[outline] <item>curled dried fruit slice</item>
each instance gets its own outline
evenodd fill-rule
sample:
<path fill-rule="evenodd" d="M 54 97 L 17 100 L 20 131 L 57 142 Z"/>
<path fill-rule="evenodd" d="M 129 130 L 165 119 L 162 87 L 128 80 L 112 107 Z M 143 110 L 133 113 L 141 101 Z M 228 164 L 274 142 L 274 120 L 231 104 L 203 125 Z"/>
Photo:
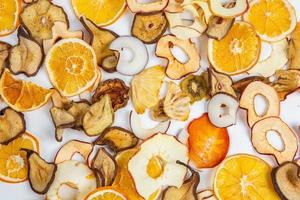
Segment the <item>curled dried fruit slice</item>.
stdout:
<path fill-rule="evenodd" d="M 100 83 L 95 92 L 92 99 L 93 99 L 93 102 L 95 102 L 102 98 L 106 94 L 110 96 L 112 104 L 112 106 L 114 110 L 115 111 L 121 108 L 126 106 L 129 99 L 129 92 L 130 88 L 126 86 L 126 85 L 123 80 L 116 78 L 117 79 L 112 79 L 104 80 L 106 81 Z"/>
<path fill-rule="evenodd" d="M 194 43 L 193 43 L 189 40 L 183 40 L 179 39 L 174 36 L 170 35 L 166 35 L 161 38 L 160 39 L 157 44 L 156 51 L 156 55 L 160 57 L 166 58 L 168 61 L 168 63 L 166 71 L 167 76 L 172 79 L 177 80 L 175 79 L 180 79 L 188 74 L 195 72 L 200 68 L 200 57 Z M 175 47 L 176 46 L 180 48 L 185 52 L 188 57 L 188 61 L 184 63 L 182 63 L 173 56 L 171 49 Z"/>
<path fill-rule="evenodd" d="M 161 122 L 164 122 L 170 119 L 166 114 L 164 111 L 163 106 L 164 108 L 164 99 L 161 99 L 154 107 L 150 108 L 150 113 L 153 120 Z"/>
<path fill-rule="evenodd" d="M 116 69 L 118 62 L 118 55 L 110 55 L 112 56 L 108 56 L 104 58 L 103 59 L 101 67 L 107 72 L 110 73 L 116 72 L 118 70 Z M 117 53 L 115 52 L 114 52 L 115 54 Z"/>
<path fill-rule="evenodd" d="M 25 132 L 26 128 L 26 126 L 24 116 L 23 114 L 12 109 L 8 107 L 0 111 L 0 144 L 6 144 L 18 137 L 21 134 Z"/>
<path fill-rule="evenodd" d="M 297 148 L 298 140 L 295 134 L 280 118 L 276 117 L 269 117 L 259 121 L 255 123 L 252 129 L 252 135 L 251 140 L 254 147 L 258 152 L 262 154 L 273 155 L 278 163 L 281 164 L 284 162 L 293 160 L 297 152 L 298 146 Z M 268 131 L 276 131 L 280 136 L 284 145 L 284 149 L 280 151 L 276 149 L 273 145 L 268 142 L 267 135 Z"/>
<path fill-rule="evenodd" d="M 218 200 L 214 194 L 214 191 L 212 190 L 202 190 L 204 191 L 200 191 L 197 195 L 198 200 Z"/>
<path fill-rule="evenodd" d="M 211 16 L 208 23 L 208 28 L 206 31 L 207 36 L 215 39 L 220 40 L 222 39 L 227 35 L 231 28 L 234 23 L 235 19 L 218 17 L 219 16 Z"/>
<path fill-rule="evenodd" d="M 54 24 L 54 22 L 59 21 L 63 22 L 67 24 L 68 24 L 68 21 L 67 16 L 63 9 L 63 8 L 53 4 L 51 1 L 45 0 L 39 0 L 35 2 L 26 6 L 23 10 L 20 16 L 22 24 L 34 39 L 35 38 L 40 44 L 44 39 L 48 39 L 52 38 L 52 28 Z"/>
<path fill-rule="evenodd" d="M 240 100 L 240 107 L 247 110 L 247 118 L 249 126 L 251 127 L 258 121 L 267 117 L 274 116 L 279 116 L 280 110 L 280 101 L 277 93 L 275 89 L 271 86 L 259 81 L 255 81 L 251 83 L 250 83 L 243 92 L 241 97 Z M 267 106 L 265 110 L 262 114 L 259 115 L 256 110 L 254 100 L 255 102 L 255 97 L 257 96 L 260 95 L 264 97 L 267 102 Z"/>
<path fill-rule="evenodd" d="M 73 115 L 72 115 L 65 110 L 61 108 L 55 107 L 54 107 L 50 109 L 50 114 L 51 112 L 52 119 L 56 128 L 69 128 L 74 126 L 76 121 L 76 120 Z"/>
<path fill-rule="evenodd" d="M 0 74 L 1 74 L 3 69 L 5 66 L 7 59 L 9 56 L 9 51 L 11 47 L 10 45 L 1 41 L 0 42 Z"/>
<path fill-rule="evenodd" d="M 19 74 L 23 73 L 27 76 L 33 76 L 37 74 L 42 64 L 44 55 L 43 56 L 43 51 L 41 45 L 39 44 L 28 35 L 22 27 L 20 27 L 18 31 L 19 44 L 11 48 L 9 59 L 10 65 L 9 64 L 10 71 L 14 74 Z"/>
<path fill-rule="evenodd" d="M 61 96 L 59 92 L 57 90 L 53 89 L 53 93 L 51 97 L 52 103 L 54 107 L 62 108 L 66 109 L 70 107 L 71 107 L 71 105 L 72 101 L 65 97 Z"/>
<path fill-rule="evenodd" d="M 90 106 L 90 103 L 86 100 L 82 100 L 78 102 L 72 102 L 71 106 L 67 110 L 68 113 L 72 115 L 75 119 L 75 124 L 73 128 L 78 130 L 82 129 L 83 123 L 83 118 L 86 113 L 88 110 Z"/>
<path fill-rule="evenodd" d="M 245 89 L 251 82 L 260 81 L 264 83 L 269 84 L 269 82 L 267 78 L 259 76 L 254 76 L 250 77 L 247 77 L 233 83 L 232 87 L 237 94 L 240 95 L 242 94 Z"/>
<path fill-rule="evenodd" d="M 169 0 L 160 0 L 148 3 L 140 3 L 139 0 L 126 0 L 129 8 L 133 13 L 149 13 L 157 11 L 160 11 L 164 9 L 168 4 Z"/>
<path fill-rule="evenodd" d="M 95 142 L 95 144 L 102 145 L 107 145 L 115 152 L 117 152 L 131 148 L 137 145 L 138 141 L 138 140 L 133 133 L 127 130 L 120 127 L 111 127 L 107 129 L 106 129 L 102 134 Z"/>
<path fill-rule="evenodd" d="M 290 37 L 289 44 L 288 53 L 288 57 L 290 62 L 289 65 L 289 69 L 300 69 L 300 23 L 297 23 L 295 30 L 292 33 Z"/>
<path fill-rule="evenodd" d="M 229 8 L 224 7 L 224 5 L 222 5 L 222 1 L 220 0 L 209 0 L 209 5 L 211 10 L 214 15 L 226 18 L 233 18 L 243 14 L 243 13 L 247 11 L 248 7 L 248 1 L 246 0 L 238 0 L 236 1 L 234 6 Z"/>
<path fill-rule="evenodd" d="M 159 12 L 157 13 L 141 13 L 135 14 L 133 23 L 131 31 L 132 35 L 136 37 L 142 41 L 147 44 L 151 44 L 156 43 L 159 39 L 164 33 L 166 31 L 168 22 L 164 13 L 165 12 Z"/>

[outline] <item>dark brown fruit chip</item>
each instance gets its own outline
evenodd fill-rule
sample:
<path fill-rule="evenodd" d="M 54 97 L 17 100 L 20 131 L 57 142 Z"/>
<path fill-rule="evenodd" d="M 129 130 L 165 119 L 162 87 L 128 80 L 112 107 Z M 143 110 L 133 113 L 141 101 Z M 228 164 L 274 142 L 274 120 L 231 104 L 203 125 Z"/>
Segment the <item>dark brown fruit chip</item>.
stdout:
<path fill-rule="evenodd" d="M 107 129 L 103 132 L 103 133 L 95 142 L 95 144 L 102 145 L 107 145 L 115 152 L 117 152 L 131 148 L 137 145 L 138 141 L 138 138 L 131 132 L 125 129 L 118 127 L 111 127 Z"/>
<path fill-rule="evenodd" d="M 114 55 L 110 55 L 112 56 L 108 56 L 104 58 L 103 58 L 101 66 L 106 72 L 111 73 L 116 72 L 116 68 L 118 63 L 118 57 Z M 116 51 L 115 54 L 117 54 Z"/>
<path fill-rule="evenodd" d="M 1 111 L 0 112 L 0 144 L 7 144 L 11 141 L 18 137 L 21 134 L 25 132 L 26 128 L 26 126 L 24 116 L 23 114 L 14 110 L 10 108 L 6 108 Z"/>
<path fill-rule="evenodd" d="M 151 44 L 156 43 L 166 30 L 168 25 L 168 23 L 165 15 L 164 12 L 160 12 L 156 13 L 139 13 L 135 14 L 135 15 L 131 31 L 132 35 L 136 37 L 142 41 L 147 44 Z"/>
<path fill-rule="evenodd" d="M 0 74 L 1 76 L 2 71 L 5 66 L 7 59 L 9 56 L 9 51 L 11 47 L 10 45 L 4 42 L 1 42 L 0 40 Z"/>
<path fill-rule="evenodd" d="M 71 128 L 78 129 L 82 129 L 83 123 L 83 118 L 85 114 L 89 108 L 90 107 L 90 103 L 86 100 L 82 100 L 78 102 L 72 102 L 71 107 L 66 111 L 70 114 L 75 118 L 75 125 Z"/>
<path fill-rule="evenodd" d="M 235 20 L 234 18 L 224 18 L 216 16 L 213 16 L 209 19 L 208 28 L 206 32 L 206 33 L 208 37 L 213 38 L 219 40 L 223 39 L 227 34 L 231 28 Z"/>

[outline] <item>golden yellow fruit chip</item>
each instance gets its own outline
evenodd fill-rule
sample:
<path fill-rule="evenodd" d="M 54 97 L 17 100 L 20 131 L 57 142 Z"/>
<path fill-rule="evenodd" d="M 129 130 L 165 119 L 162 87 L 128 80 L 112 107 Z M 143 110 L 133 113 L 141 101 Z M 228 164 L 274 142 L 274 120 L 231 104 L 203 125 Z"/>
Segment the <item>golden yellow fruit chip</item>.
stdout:
<path fill-rule="evenodd" d="M 0 36 L 4 36 L 9 34 L 15 31 L 15 30 L 19 24 L 19 14 L 21 10 L 21 6 L 22 0 L 0 0 Z"/>

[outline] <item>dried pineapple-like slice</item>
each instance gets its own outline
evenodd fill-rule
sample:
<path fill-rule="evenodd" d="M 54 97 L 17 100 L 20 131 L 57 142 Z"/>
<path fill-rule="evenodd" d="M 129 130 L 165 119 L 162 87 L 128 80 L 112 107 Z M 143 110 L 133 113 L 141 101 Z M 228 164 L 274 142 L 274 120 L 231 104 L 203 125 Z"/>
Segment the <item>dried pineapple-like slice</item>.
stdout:
<path fill-rule="evenodd" d="M 175 83 L 173 82 L 169 82 L 167 93 L 164 102 L 164 111 L 167 115 L 169 117 L 176 120 L 183 121 L 187 120 L 189 116 L 190 110 L 190 98 L 184 93 L 182 91 L 179 86 Z"/>
<path fill-rule="evenodd" d="M 164 68 L 160 66 L 154 66 L 145 70 L 134 77 L 131 83 L 131 93 L 133 105 L 135 109 L 138 114 L 142 114 L 144 113 L 146 108 L 150 108 L 155 106 L 159 101 L 159 94 L 161 86 L 165 77 Z"/>

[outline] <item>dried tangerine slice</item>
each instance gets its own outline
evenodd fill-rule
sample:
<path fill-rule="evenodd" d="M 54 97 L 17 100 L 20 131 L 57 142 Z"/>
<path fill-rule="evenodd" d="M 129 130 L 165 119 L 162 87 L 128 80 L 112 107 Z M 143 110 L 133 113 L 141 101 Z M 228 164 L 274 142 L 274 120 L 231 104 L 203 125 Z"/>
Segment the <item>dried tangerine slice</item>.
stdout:
<path fill-rule="evenodd" d="M 97 61 L 95 53 L 91 46 L 82 40 L 74 38 L 69 39 L 65 39 L 61 40 L 54 45 L 49 51 L 46 58 L 46 66 L 50 80 L 56 89 L 64 96 L 74 96 L 79 94 L 83 92 L 89 88 L 95 83 L 96 79 L 100 76 L 97 67 Z"/>
<path fill-rule="evenodd" d="M 19 15 L 21 11 L 21 5 L 22 1 L 20 0 L 0 0 L 0 36 L 4 36 L 9 34 L 16 30 L 16 29 L 19 24 Z"/>
<path fill-rule="evenodd" d="M 286 0 L 254 0 L 250 2 L 250 8 L 244 17 L 245 21 L 249 22 L 255 27 L 256 31 L 261 38 L 263 40 L 271 42 L 282 40 L 294 30 L 296 26 L 297 20 L 295 11 L 292 5 Z"/>
<path fill-rule="evenodd" d="M 1 77 L 0 82 L 0 93 L 4 101 L 12 108 L 17 111 L 21 112 L 25 112 L 35 110 L 41 107 L 46 104 L 52 95 L 53 91 L 49 89 L 46 89 L 31 82 L 28 82 L 16 79 L 16 77 L 11 74 L 9 70 L 5 69 Z"/>
<path fill-rule="evenodd" d="M 218 71 L 229 75 L 233 75 L 242 73 L 252 68 L 258 61 L 261 49 L 261 41 L 254 28 L 252 25 L 246 22 L 239 21 L 235 23 L 227 35 L 223 39 L 219 40 L 213 39 L 209 39 L 208 46 L 208 54 L 209 60 L 213 67 Z"/>
<path fill-rule="evenodd" d="M 101 187 L 90 193 L 85 199 L 86 200 L 127 200 L 127 198 L 121 193 L 115 189 L 111 187 Z"/>
<path fill-rule="evenodd" d="M 19 137 L 11 142 L 7 145 L 0 145 L 0 181 L 2 181 L 12 183 L 18 183 L 27 180 L 27 172 L 28 168 L 27 164 L 26 153 L 25 151 L 21 151 L 22 148 L 32 150 L 36 152 L 39 152 L 39 141 L 32 135 L 28 133 L 24 133 Z"/>

